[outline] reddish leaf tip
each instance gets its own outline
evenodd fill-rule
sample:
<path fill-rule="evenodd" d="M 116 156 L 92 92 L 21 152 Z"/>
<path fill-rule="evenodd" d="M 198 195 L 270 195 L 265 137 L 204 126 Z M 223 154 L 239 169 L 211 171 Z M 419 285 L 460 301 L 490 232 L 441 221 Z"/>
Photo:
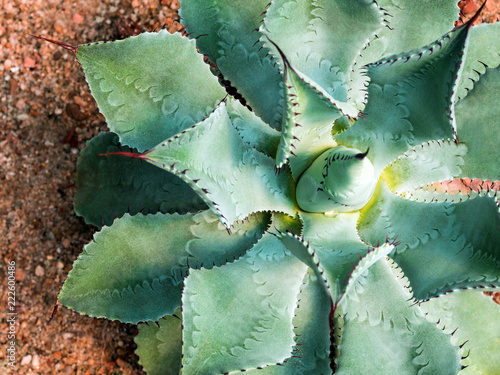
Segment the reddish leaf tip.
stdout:
<path fill-rule="evenodd" d="M 75 56 L 77 55 L 78 47 L 54 40 L 40 36 L 39 36 L 32 34 L 28 34 L 31 36 L 38 39 L 49 42 L 50 43 L 55 44 L 68 50 L 72 52 Z"/>
<path fill-rule="evenodd" d="M 121 152 L 116 152 L 102 153 L 98 155 L 101 156 L 118 155 L 125 156 L 135 158 L 137 159 L 148 160 L 146 153 L 137 153 L 127 152 L 119 151 Z"/>

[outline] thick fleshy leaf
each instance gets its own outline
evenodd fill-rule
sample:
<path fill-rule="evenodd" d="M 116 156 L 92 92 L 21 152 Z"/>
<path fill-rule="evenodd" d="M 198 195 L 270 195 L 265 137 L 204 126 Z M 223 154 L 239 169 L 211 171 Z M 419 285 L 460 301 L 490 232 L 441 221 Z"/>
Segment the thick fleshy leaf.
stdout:
<path fill-rule="evenodd" d="M 353 94 L 357 94 L 366 84 L 366 78 L 361 74 L 364 70 L 364 66 L 381 59 L 385 56 L 392 55 L 415 49 L 428 44 L 439 38 L 453 28 L 459 14 L 459 10 L 456 0 L 376 0 L 383 13 L 385 26 L 376 32 L 376 36 L 362 52 L 356 58 L 356 64 L 354 68 L 356 73 L 352 74 L 353 80 L 350 85 Z M 356 95 L 358 108 L 362 109 L 364 105 L 364 99 Z"/>
<path fill-rule="evenodd" d="M 342 329 L 342 341 L 339 347 L 340 356 L 337 360 L 338 370 L 336 374 L 428 374 L 456 374 L 460 368 L 458 349 L 451 344 L 450 337 L 434 324 L 428 322 L 418 306 L 411 304 L 411 294 L 408 289 L 408 283 L 397 268 L 389 265 L 388 261 L 381 259 L 351 282 L 349 290 L 340 306 L 344 315 L 344 325 Z"/>
<path fill-rule="evenodd" d="M 233 125 L 244 141 L 261 152 L 275 159 L 277 149 L 280 141 L 280 133 L 276 130 L 270 127 L 256 115 L 238 101 L 229 97 L 226 102 L 227 106 L 226 109 Z"/>
<path fill-rule="evenodd" d="M 389 165 L 385 169 L 382 176 L 392 191 L 399 195 L 410 195 L 410 191 L 425 184 L 451 179 L 460 174 L 460 166 L 464 164 L 464 157 L 467 152 L 467 147 L 463 144 L 457 144 L 450 140 L 446 141 L 431 141 L 418 146 L 407 152 Z"/>
<path fill-rule="evenodd" d="M 335 1 L 319 0 L 314 1 L 304 0 L 295 1 L 289 0 L 273 0 L 267 12 L 264 22 L 260 30 L 265 34 L 267 39 L 273 42 L 282 50 L 292 66 L 308 77 L 338 101 L 347 102 L 348 96 L 348 86 L 355 58 L 382 26 L 382 13 L 377 6 L 375 1 L 369 0 L 339 0 Z"/>
<path fill-rule="evenodd" d="M 169 34 L 165 29 L 157 33 L 144 33 L 138 36 L 112 42 L 83 45 L 78 47 L 77 59 L 81 63 L 92 93 L 111 130 L 119 135 L 122 143 L 143 151 L 152 147 L 206 117 L 226 94 L 224 90 L 196 50 L 195 42 L 183 37 L 179 34 Z"/>
<path fill-rule="evenodd" d="M 461 370 L 460 375 L 468 375 L 479 374 L 492 375 L 497 374 L 500 369 L 500 331 L 498 323 L 500 319 L 500 306 L 495 303 L 488 297 L 477 291 L 464 291 L 444 295 L 420 304 L 421 309 L 427 314 L 427 319 L 440 325 L 445 333 L 452 333 L 452 342 L 460 348 L 460 353 L 463 358 L 461 362 L 465 369 Z"/>
<path fill-rule="evenodd" d="M 400 243 L 392 257 L 403 270 L 410 281 L 416 299 L 423 300 L 453 289 L 483 286 L 500 286 L 500 218 L 495 198 L 486 196 L 458 203 L 426 203 L 408 200 L 391 193 L 385 185 L 380 184 L 370 205 L 362 210 L 359 225 L 359 232 L 364 241 L 373 244 L 386 239 L 396 239 Z"/>
<path fill-rule="evenodd" d="M 494 181 L 500 180 L 500 119 L 497 111 L 500 106 L 500 67 L 493 69 L 488 68 L 479 81 L 475 83 L 474 88 L 466 97 L 458 102 L 456 106 L 457 134 L 459 142 L 467 146 L 468 152 L 464 159 L 465 163 L 461 168 L 461 174 L 453 177 L 462 177 L 486 179 Z"/>
<path fill-rule="evenodd" d="M 263 44 L 259 41 L 260 33 L 255 30 L 258 29 L 269 0 L 248 1 L 220 0 L 181 0 L 180 15 L 192 38 L 196 38 L 196 43 L 202 53 L 208 56 L 221 72 L 225 79 L 230 81 L 251 107 L 263 120 L 274 128 L 278 128 L 281 122 L 283 93 L 282 82 L 279 72 Z"/>
<path fill-rule="evenodd" d="M 356 229 L 356 224 L 359 218 L 359 213 L 340 213 L 335 216 L 328 216 L 324 214 L 313 214 L 301 212 L 300 216 L 304 223 L 303 238 L 309 244 L 318 258 L 330 285 L 336 303 L 345 291 L 351 273 L 362 258 L 366 256 L 370 249 L 368 245 L 361 241 Z"/>
<path fill-rule="evenodd" d="M 326 293 L 330 301 L 330 305 L 332 310 L 334 309 L 334 305 L 339 297 L 336 293 L 336 289 L 332 289 L 332 285 L 325 274 L 326 272 L 320 260 L 316 255 L 315 252 L 304 239 L 289 231 L 283 232 L 276 230 L 276 232 L 270 232 L 276 236 L 288 250 L 310 268 L 314 273 L 319 281 L 322 282 L 322 287 Z"/>
<path fill-rule="evenodd" d="M 289 252 L 279 239 L 269 234 L 263 237 L 255 246 L 242 257 L 234 262 L 208 270 L 204 269 L 191 271 L 185 282 L 182 300 L 183 308 L 183 374 L 218 374 L 255 368 L 271 364 L 281 363 L 290 356 L 295 344 L 292 320 L 297 302 L 297 297 L 308 267 Z"/>
<path fill-rule="evenodd" d="M 204 121 L 174 137 L 165 141 L 143 156 L 154 164 L 179 176 L 193 188 L 218 215 L 223 223 L 228 227 L 236 220 L 242 220 L 252 213 L 260 211 L 271 210 L 295 215 L 295 208 L 292 195 L 291 177 L 286 173 L 276 174 L 273 159 L 259 152 L 244 142 L 230 122 L 224 102 Z"/>
<path fill-rule="evenodd" d="M 485 180 L 465 178 L 464 179 L 456 178 L 454 179 L 441 181 L 430 184 L 423 185 L 406 193 L 404 196 L 409 199 L 413 200 L 417 200 L 425 202 L 460 202 L 480 196 L 487 196 L 500 198 L 500 180 L 494 183 L 490 180 Z"/>
<path fill-rule="evenodd" d="M 149 375 L 177 375 L 180 373 L 181 365 L 182 332 L 181 328 L 180 309 L 178 309 L 175 316 L 168 315 L 159 320 L 156 324 L 151 323 L 147 324 L 143 323 L 138 326 L 139 330 L 139 335 L 135 337 L 135 341 L 137 348 L 135 352 L 139 357 L 139 362 Z"/>
<path fill-rule="evenodd" d="M 121 217 L 126 213 L 134 215 L 140 212 L 154 214 L 158 212 L 167 213 L 177 212 L 181 214 L 205 209 L 206 205 L 200 197 L 183 181 L 178 177 L 138 159 L 118 157 L 106 157 L 99 154 L 118 151 L 131 152 L 138 151 L 125 146 L 119 146 L 118 137 L 115 133 L 102 133 L 88 142 L 78 161 L 76 182 L 77 190 L 74 201 L 75 210 L 77 214 L 84 217 L 87 224 L 92 224 L 100 228 L 104 225 L 111 225 L 114 219 Z"/>
<path fill-rule="evenodd" d="M 293 323 L 295 327 L 296 339 L 296 350 L 293 357 L 288 360 L 285 365 L 285 369 L 291 369 L 286 374 L 307 375 L 313 375 L 322 374 L 327 375 L 331 373 L 330 362 L 330 324 L 329 320 L 331 308 L 331 302 L 329 296 L 324 290 L 322 286 L 323 281 L 316 277 L 311 271 L 306 274 L 299 298 L 300 300 L 296 309 Z"/>
<path fill-rule="evenodd" d="M 309 269 L 304 278 L 304 282 L 298 297 L 299 301 L 295 310 L 295 314 L 293 321 L 295 336 L 295 347 L 292 353 L 293 355 L 285 360 L 283 364 L 279 364 L 271 365 L 258 369 L 246 371 L 245 374 L 252 375 L 329 375 L 333 372 L 330 367 L 330 327 L 329 320 L 331 305 L 328 295 L 324 293 L 323 282 L 317 278 L 313 271 Z"/>
<path fill-rule="evenodd" d="M 191 268 L 219 266 L 240 256 L 255 243 L 266 229 L 269 222 L 269 215 L 258 214 L 234 228 L 232 235 L 228 234 L 215 215 L 208 210 L 197 214 L 166 214 L 126 216 L 116 220 L 111 227 L 105 227 L 94 236 L 94 241 L 85 247 L 83 252 L 76 261 L 59 295 L 59 301 L 64 305 L 79 312 L 94 316 L 134 323 L 141 321 L 156 320 L 167 314 L 172 314 L 181 302 L 181 284 L 186 273 Z"/>
<path fill-rule="evenodd" d="M 372 62 L 384 56 L 414 49 L 427 44 L 438 38 L 454 27 L 455 22 L 459 16 L 459 8 L 456 0 L 377 0 L 378 5 L 386 12 L 385 17 L 387 26 L 376 34 L 382 43 L 378 46 L 370 46 L 367 50 L 371 50 L 377 47 L 380 57 L 372 60 Z"/>
<path fill-rule="evenodd" d="M 465 62 L 457 93 L 457 99 L 463 99 L 474 86 L 476 82 L 485 71 L 487 66 L 491 68 L 497 68 L 500 64 L 500 22 L 490 24 L 483 24 L 472 27 L 470 31 L 470 39 Z"/>
<path fill-rule="evenodd" d="M 447 34 L 428 46 L 399 55 L 390 56 L 367 67 L 371 82 L 368 89 L 368 103 L 365 109 L 366 114 L 349 129 L 334 138 L 339 144 L 361 150 L 371 149 L 368 156 L 377 171 L 381 172 L 388 164 L 404 153 L 427 141 L 449 139 L 453 137 L 454 131 L 453 105 L 457 74 L 463 57 L 464 47 L 467 41 L 468 27 L 464 26 Z"/>
<path fill-rule="evenodd" d="M 281 142 L 277 153 L 276 162 L 277 167 L 281 168 L 284 164 L 289 163 L 293 175 L 298 178 L 302 173 L 320 154 L 336 145 L 331 134 L 334 121 L 343 115 L 335 105 L 308 83 L 302 80 L 292 67 L 288 65 L 285 70 L 286 76 L 286 96 L 289 101 L 287 105 L 288 113 L 283 117 Z"/>

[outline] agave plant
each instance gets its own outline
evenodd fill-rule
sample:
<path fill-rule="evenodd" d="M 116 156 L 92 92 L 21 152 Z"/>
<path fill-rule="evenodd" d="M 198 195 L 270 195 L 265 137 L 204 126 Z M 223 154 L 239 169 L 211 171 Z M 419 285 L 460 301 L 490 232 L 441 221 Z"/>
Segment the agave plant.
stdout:
<path fill-rule="evenodd" d="M 89 141 L 78 162 L 76 212 L 100 229 L 78 258 L 59 295 L 60 303 L 82 314 L 140 324 L 136 340 L 141 364 L 151 374 L 373 374 L 499 374 L 500 307 L 479 291 L 500 289 L 500 220 L 498 203 L 500 146 L 500 24 L 472 26 L 472 21 L 453 29 L 459 14 L 456 1 L 288 0 L 259 1 L 182 0 L 180 13 L 187 33 L 150 32 L 116 42 L 82 45 L 73 49 L 110 131 Z"/>

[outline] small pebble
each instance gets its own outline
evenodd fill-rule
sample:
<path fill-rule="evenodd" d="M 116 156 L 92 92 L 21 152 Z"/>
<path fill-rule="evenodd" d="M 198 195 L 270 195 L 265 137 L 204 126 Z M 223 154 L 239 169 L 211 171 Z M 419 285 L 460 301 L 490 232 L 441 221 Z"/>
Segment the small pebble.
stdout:
<path fill-rule="evenodd" d="M 35 67 L 36 61 L 32 58 L 28 56 L 27 55 L 24 59 L 24 66 L 27 68 L 31 68 Z"/>
<path fill-rule="evenodd" d="M 116 364 L 122 369 L 129 367 L 128 363 L 124 360 L 120 358 L 117 358 L 116 360 Z"/>
<path fill-rule="evenodd" d="M 16 103 L 16 108 L 20 109 L 24 109 L 26 107 L 26 103 L 25 100 L 21 99 L 19 99 Z"/>
<path fill-rule="evenodd" d="M 71 246 L 71 242 L 70 239 L 66 238 L 65 237 L 62 241 L 62 243 L 63 247 L 67 249 L 68 248 Z"/>
<path fill-rule="evenodd" d="M 25 276 L 25 271 L 21 268 L 17 268 L 16 270 L 15 277 L 17 281 L 21 281 L 24 280 Z"/>
<path fill-rule="evenodd" d="M 24 356 L 21 361 L 21 366 L 25 366 L 30 364 L 32 360 L 32 356 L 30 355 L 26 355 L 28 356 Z"/>
<path fill-rule="evenodd" d="M 13 65 L 13 64 L 12 60 L 8 59 L 7 58 L 4 62 L 4 66 L 5 70 L 10 70 Z"/>
<path fill-rule="evenodd" d="M 73 16 L 73 22 L 78 23 L 76 24 L 80 24 L 83 23 L 85 19 L 84 18 L 81 14 L 75 13 Z"/>
<path fill-rule="evenodd" d="M 37 265 L 35 271 L 35 275 L 40 277 L 44 276 L 45 272 L 45 271 L 43 267 L 39 265 Z"/>
<path fill-rule="evenodd" d="M 40 364 L 39 357 L 38 355 L 34 355 L 32 361 L 32 366 L 34 369 L 38 369 L 38 368 Z"/>

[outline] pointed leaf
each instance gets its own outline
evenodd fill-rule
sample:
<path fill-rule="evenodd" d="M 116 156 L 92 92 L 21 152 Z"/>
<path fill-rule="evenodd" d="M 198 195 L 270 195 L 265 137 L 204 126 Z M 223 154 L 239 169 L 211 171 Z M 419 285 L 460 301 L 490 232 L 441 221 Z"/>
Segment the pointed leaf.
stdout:
<path fill-rule="evenodd" d="M 302 79 L 290 65 L 285 69 L 286 77 L 286 96 L 289 101 L 287 105 L 288 113 L 283 119 L 281 140 L 276 159 L 276 164 L 278 168 L 289 162 L 293 175 L 297 179 L 308 166 L 322 153 L 328 149 L 334 147 L 335 143 L 331 135 L 333 122 L 343 115 L 338 108 L 325 97 Z"/>
<path fill-rule="evenodd" d="M 442 181 L 424 185 L 410 191 L 404 196 L 407 198 L 413 200 L 417 200 L 425 202 L 460 202 L 480 196 L 500 197 L 500 181 L 493 182 L 489 180 L 485 180 L 465 178 L 464 179 L 456 178 L 455 179 Z"/>
<path fill-rule="evenodd" d="M 222 373 L 250 369 L 271 364 L 282 363 L 290 354 L 295 343 L 292 321 L 299 291 L 307 266 L 291 254 L 278 239 L 271 235 L 266 235 L 249 251 L 239 260 L 221 267 L 215 267 L 211 270 L 193 270 L 186 280 L 183 296 L 183 374 L 212 373 Z"/>
<path fill-rule="evenodd" d="M 440 140 L 452 138 L 454 133 L 453 104 L 457 72 L 462 60 L 464 47 L 467 39 L 467 27 L 465 26 L 447 34 L 435 42 L 425 47 L 399 55 L 391 56 L 368 66 L 368 71 L 371 81 L 368 91 L 369 101 L 364 111 L 366 120 L 360 119 L 349 129 L 334 137 L 338 143 L 345 146 L 362 150 L 370 149 L 368 156 L 377 171 L 381 172 L 386 165 L 414 147 L 431 140 Z"/>
<path fill-rule="evenodd" d="M 304 282 L 301 288 L 298 298 L 299 302 L 295 310 L 295 314 L 293 321 L 296 344 L 292 356 L 286 359 L 283 364 L 266 366 L 261 369 L 250 370 L 245 372 L 246 375 L 329 375 L 333 373 L 330 367 L 330 328 L 329 320 L 331 305 L 328 295 L 324 293 L 323 282 L 317 278 L 313 271 L 309 269 L 304 278 Z"/>
<path fill-rule="evenodd" d="M 260 34 L 257 30 L 269 0 L 247 1 L 215 0 L 181 0 L 180 14 L 184 24 L 187 25 L 187 30 L 196 41 L 201 53 L 208 55 L 211 61 L 215 64 L 222 74 L 225 80 L 230 81 L 231 86 L 235 87 L 251 107 L 265 122 L 278 129 L 281 121 L 283 92 L 281 77 L 266 49 L 259 40 Z M 266 90 L 261 89 L 266 86 Z"/>
<path fill-rule="evenodd" d="M 498 94 L 500 90 L 500 67 L 493 69 L 486 69 L 486 73 L 481 76 L 481 80 L 475 83 L 474 89 L 456 105 L 457 129 L 458 140 L 467 146 L 468 152 L 464 159 L 465 163 L 461 168 L 461 174 L 453 177 L 462 177 L 486 179 L 494 181 L 500 180 L 500 168 L 498 162 L 500 158 L 500 121 L 497 110 L 500 106 L 500 98 Z"/>
<path fill-rule="evenodd" d="M 382 15 L 375 2 L 370 0 L 348 0 L 328 1 L 324 0 L 308 1 L 274 0 L 268 10 L 261 31 L 284 52 L 293 67 L 300 71 L 321 87 L 330 95 L 338 101 L 347 102 L 348 96 L 348 85 L 355 58 L 375 34 L 382 25 Z M 356 27 L 351 27 L 354 22 Z"/>
<path fill-rule="evenodd" d="M 454 27 L 454 23 L 459 17 L 459 8 L 455 0 L 377 0 L 378 5 L 385 11 L 385 22 L 387 26 L 377 33 L 378 38 L 383 40 L 384 49 L 379 51 L 380 57 L 414 49 L 427 44 L 438 38 Z M 369 49 L 374 49 L 371 45 Z M 380 59 L 376 58 L 372 61 Z"/>
<path fill-rule="evenodd" d="M 111 130 L 119 135 L 122 143 L 143 151 L 206 117 L 226 94 L 197 51 L 194 42 L 178 34 L 169 34 L 165 29 L 157 33 L 146 33 L 123 40 L 105 43 L 97 43 L 79 46 L 77 57 L 82 66 L 93 95 Z"/>
<path fill-rule="evenodd" d="M 368 374 L 456 374 L 460 368 L 457 350 L 450 342 L 450 337 L 435 325 L 427 321 L 417 305 L 410 305 L 411 294 L 408 290 L 407 280 L 403 278 L 397 268 L 391 268 L 386 260 L 381 259 L 355 279 L 341 305 L 344 316 L 342 339 L 339 349 L 341 355 L 337 361 L 338 369 L 337 374 Z"/>
<path fill-rule="evenodd" d="M 498 325 L 500 318 L 500 306 L 493 302 L 490 297 L 476 291 L 466 291 L 447 294 L 420 304 L 421 309 L 426 313 L 429 320 L 443 326 L 443 331 L 452 334 L 454 345 L 459 346 L 462 359 L 461 364 L 466 367 L 461 371 L 460 375 L 486 374 L 493 375 L 498 373 L 500 369 L 500 358 L 498 354 L 500 350 L 500 331 Z"/>
<path fill-rule="evenodd" d="M 480 79 L 480 75 L 484 74 L 486 69 L 485 65 L 491 68 L 497 68 L 500 64 L 500 22 L 490 24 L 482 24 L 471 27 L 470 34 L 470 39 L 463 71 L 457 93 L 457 99 L 463 99 L 474 86 L 476 81 Z"/>
<path fill-rule="evenodd" d="M 166 214 L 126 216 L 116 220 L 112 227 L 105 227 L 94 236 L 94 241 L 85 247 L 83 252 L 76 261 L 59 295 L 59 301 L 64 305 L 81 313 L 96 317 L 105 317 L 133 323 L 140 321 L 157 320 L 166 314 L 172 314 L 180 304 L 181 284 L 186 273 L 190 267 L 210 267 L 223 264 L 240 256 L 256 242 L 268 225 L 268 216 L 263 214 L 256 215 L 246 222 L 234 228 L 234 233 L 230 236 L 212 212 L 206 211 L 198 214 L 174 215 Z"/>
<path fill-rule="evenodd" d="M 386 238 L 395 239 L 400 243 L 391 257 L 397 262 L 411 282 L 415 298 L 423 300 L 453 289 L 483 286 L 500 286 L 500 218 L 497 205 L 494 198 L 486 196 L 459 203 L 426 203 L 408 200 L 391 193 L 386 186 L 382 185 L 377 188 L 371 204 L 362 210 L 359 225 L 360 234 L 363 240 L 373 244 Z"/>
<path fill-rule="evenodd" d="M 361 241 L 356 229 L 356 224 L 359 218 L 359 212 L 355 213 L 340 213 L 333 217 L 322 214 L 301 213 L 301 218 L 304 223 L 303 237 L 309 244 L 318 258 L 324 271 L 330 285 L 335 302 L 337 302 L 345 291 L 351 273 L 362 258 L 366 256 L 371 248 Z"/>
<path fill-rule="evenodd" d="M 359 278 L 365 277 L 369 269 L 380 261 L 384 259 L 389 260 L 388 255 L 395 247 L 395 243 L 384 243 L 382 246 L 376 247 L 371 250 L 363 257 L 360 260 L 356 266 L 353 266 L 353 271 L 349 274 L 349 278 L 347 282 L 346 281 L 347 286 L 344 291 L 344 292 L 340 299 L 337 303 L 337 308 L 341 309 L 346 300 L 352 293 L 356 293 L 356 289 L 358 285 L 356 282 Z"/>
<path fill-rule="evenodd" d="M 314 251 L 305 240 L 294 234 L 289 231 L 283 232 L 277 231 L 277 233 L 270 232 L 275 235 L 291 253 L 299 259 L 311 269 L 319 280 L 323 282 L 323 287 L 329 298 L 332 309 L 339 296 L 331 293 L 336 293 L 336 289 L 332 289 L 332 285 L 325 274 L 325 270 L 319 259 L 316 255 Z"/>
<path fill-rule="evenodd" d="M 179 375 L 181 367 L 181 350 L 182 346 L 181 329 L 181 319 L 177 316 L 173 316 L 167 315 L 158 321 L 157 324 L 141 324 L 138 326 L 139 330 L 139 335 L 134 339 L 137 346 L 135 353 L 139 356 L 139 362 L 149 375 Z M 180 309 L 178 309 L 175 315 L 180 315 Z"/>
<path fill-rule="evenodd" d="M 74 201 L 75 210 L 77 214 L 84 217 L 87 224 L 92 224 L 100 228 L 104 225 L 111 225 L 114 219 L 121 217 L 126 213 L 134 215 L 140 212 L 153 214 L 157 212 L 168 213 L 177 212 L 181 214 L 205 209 L 206 205 L 203 201 L 186 183 L 176 176 L 135 158 L 111 158 L 99 155 L 104 153 L 120 151 L 129 152 L 138 151 L 125 146 L 120 146 L 118 142 L 118 136 L 110 132 L 101 134 L 88 142 L 86 147 L 82 152 L 77 165 L 77 190 Z"/>
<path fill-rule="evenodd" d="M 244 141 L 266 155 L 274 158 L 280 141 L 280 133 L 276 130 L 272 128 L 247 108 L 233 98 L 227 98 L 227 111 L 233 125 Z"/>
<path fill-rule="evenodd" d="M 457 144 L 449 140 L 447 141 L 431 141 L 418 146 L 407 152 L 386 167 L 383 173 L 383 178 L 392 191 L 399 195 L 409 195 L 412 190 L 422 185 L 453 178 L 455 176 L 460 174 L 460 168 L 464 161 L 464 157 L 467 152 L 467 147 L 463 144 Z"/>
<path fill-rule="evenodd" d="M 330 322 L 331 302 L 329 297 L 324 291 L 321 284 L 324 282 L 316 277 L 312 272 L 308 272 L 305 277 L 304 284 L 299 295 L 300 301 L 296 310 L 293 322 L 295 328 L 297 348 L 294 356 L 287 361 L 284 368 L 289 369 L 288 374 L 304 375 L 331 374 L 330 361 Z"/>
<path fill-rule="evenodd" d="M 192 188 L 203 198 L 209 207 L 213 209 L 227 227 L 236 220 L 242 220 L 254 212 L 269 210 L 282 212 L 295 216 L 295 209 L 292 197 L 291 179 L 287 173 L 275 174 L 273 159 L 259 152 L 243 141 L 231 124 L 223 102 L 219 107 L 207 119 L 186 131 L 167 140 L 146 154 L 147 160 L 164 169 L 176 174 L 189 183 Z"/>
<path fill-rule="evenodd" d="M 368 45 L 356 58 L 355 73 L 352 74 L 353 80 L 350 85 L 352 93 L 356 94 L 366 86 L 366 79 L 363 75 L 364 66 L 390 55 L 397 54 L 424 46 L 439 38 L 453 28 L 459 14 L 459 10 L 456 0 L 376 0 L 383 13 L 385 27 L 377 31 L 376 37 L 371 40 Z M 364 98 L 358 96 L 356 101 L 359 109 L 364 108 Z"/>

